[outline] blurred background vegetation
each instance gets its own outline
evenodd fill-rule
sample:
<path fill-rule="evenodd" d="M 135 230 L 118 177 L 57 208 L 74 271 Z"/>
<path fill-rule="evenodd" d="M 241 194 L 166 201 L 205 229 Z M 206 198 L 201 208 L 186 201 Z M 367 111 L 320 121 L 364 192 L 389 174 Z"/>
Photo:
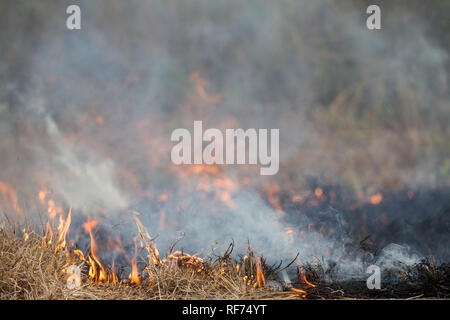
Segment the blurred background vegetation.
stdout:
<path fill-rule="evenodd" d="M 368 186 L 372 188 L 429 187 L 450 186 L 450 93 L 449 88 L 450 0 L 421 1 L 417 0 L 380 1 L 358 0 L 334 1 L 223 1 L 188 0 L 184 1 L 49 1 L 5 0 L 0 3 L 0 99 L 4 120 L 8 115 L 25 113 L 36 92 L 44 95 L 48 109 L 63 124 L 69 105 L 90 106 L 94 101 L 100 105 L 114 103 L 117 98 L 107 89 L 133 74 L 143 80 L 120 95 L 125 104 L 140 105 L 127 113 L 128 118 L 138 117 L 148 104 L 163 114 L 162 119 L 172 126 L 180 122 L 173 119 L 187 113 L 183 105 L 190 90 L 189 75 L 198 71 L 208 82 L 208 92 L 221 94 L 226 98 L 216 107 L 215 116 L 217 120 L 233 115 L 241 126 L 278 126 L 286 137 L 280 148 L 283 155 L 281 173 L 298 179 L 311 174 L 330 178 L 361 192 Z M 65 30 L 65 9 L 71 2 L 80 4 L 82 11 L 82 29 L 79 33 Z M 370 4 L 379 4 L 382 11 L 382 30 L 370 31 L 365 28 L 365 8 Z M 50 85 L 47 80 L 53 76 L 60 80 Z"/>

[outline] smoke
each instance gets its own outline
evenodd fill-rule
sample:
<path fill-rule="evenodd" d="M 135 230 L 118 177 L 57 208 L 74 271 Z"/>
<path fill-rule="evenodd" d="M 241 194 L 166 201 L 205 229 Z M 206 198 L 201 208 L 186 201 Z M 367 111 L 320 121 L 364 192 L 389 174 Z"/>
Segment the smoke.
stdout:
<path fill-rule="evenodd" d="M 58 148 L 52 155 L 52 168 L 64 174 L 58 174 L 55 178 L 54 183 L 54 187 L 63 198 L 65 202 L 71 204 L 75 210 L 80 210 L 85 212 L 97 205 L 105 206 L 105 209 L 109 211 L 113 210 L 117 211 L 128 207 L 128 202 L 126 198 L 117 187 L 114 181 L 114 163 L 109 159 L 103 159 L 98 163 L 83 159 L 64 142 L 56 125 L 52 119 L 47 116 L 46 121 L 49 135 L 53 144 Z"/>
<path fill-rule="evenodd" d="M 0 62 L 0 69 L 5 71 L 0 107 L 1 165 L 0 181 L 11 183 L 20 195 L 21 205 L 33 207 L 37 192 L 43 186 L 81 218 L 101 216 L 95 208 L 105 210 L 104 223 L 131 221 L 130 212 L 139 210 L 141 220 L 152 233 L 159 234 L 158 245 L 166 249 L 181 231 L 187 234 L 182 244 L 187 250 L 207 252 L 212 245 L 224 248 L 233 240 L 242 252 L 249 243 L 273 261 L 292 258 L 299 252 L 302 263 L 326 256 L 329 264 L 339 263 L 341 277 L 365 271 L 362 267 L 366 263 L 364 253 L 355 249 L 351 255 L 347 249 L 355 240 L 340 211 L 331 206 L 317 211 L 314 217 L 300 216 L 293 225 L 280 218 L 291 213 L 274 210 L 261 194 L 261 187 L 280 182 L 293 192 L 302 188 L 306 175 L 318 175 L 351 185 L 358 193 L 386 187 L 431 188 L 449 185 L 443 169 L 449 152 L 442 148 L 450 134 L 443 124 L 449 113 L 447 78 L 448 48 L 444 48 L 428 37 L 428 22 L 412 11 L 389 6 L 381 32 L 372 32 L 365 29 L 364 10 L 350 3 L 341 6 L 332 1 L 197 1 L 129 1 L 79 2 L 82 12 L 82 30 L 72 32 L 65 29 L 65 5 L 48 2 L 8 4 L 7 30 L 2 32 L 2 47 L 10 45 Z M 194 120 L 203 120 L 209 128 L 280 128 L 281 173 L 274 179 L 260 176 L 253 168 L 234 166 L 222 168 L 217 178 L 238 181 L 246 177 L 250 184 L 223 188 L 212 182 L 216 176 L 203 173 L 184 176 L 170 161 L 170 133 L 177 128 L 191 128 Z M 290 240 L 285 228 L 304 230 L 312 223 L 318 227 L 299 239 Z M 392 250 L 387 247 L 382 256 L 396 257 L 408 265 L 418 261 Z M 318 225 L 333 227 L 333 236 L 320 233 Z M 124 238 L 135 228 L 129 224 L 121 228 Z M 208 190 L 198 190 L 206 178 L 210 180 Z M 25 22 L 14 22 L 14 18 L 24 13 Z M 158 199 L 161 193 L 168 193 L 168 201 Z"/>

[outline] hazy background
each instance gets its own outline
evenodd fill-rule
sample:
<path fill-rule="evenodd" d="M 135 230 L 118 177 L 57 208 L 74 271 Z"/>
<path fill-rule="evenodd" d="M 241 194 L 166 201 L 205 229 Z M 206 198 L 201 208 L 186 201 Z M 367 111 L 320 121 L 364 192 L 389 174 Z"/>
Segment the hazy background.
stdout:
<path fill-rule="evenodd" d="M 276 237 L 285 227 L 259 192 L 277 184 L 280 189 L 295 193 L 303 189 L 309 177 L 314 176 L 324 183 L 340 184 L 362 199 L 378 191 L 389 192 L 404 189 L 448 190 L 450 183 L 450 101 L 449 79 L 450 1 L 319 1 L 315 0 L 247 1 L 230 0 L 140 1 L 3 1 L 0 6 L 0 180 L 15 190 L 21 210 L 32 216 L 46 211 L 38 205 L 37 192 L 43 188 L 65 206 L 72 205 L 80 222 L 89 215 L 107 220 L 138 209 L 150 230 L 159 230 L 163 244 L 174 239 L 174 232 L 187 231 L 194 248 L 208 246 L 214 239 L 244 241 L 252 235 L 255 245 L 273 243 L 275 250 L 297 251 L 298 247 L 288 249 Z M 203 120 L 205 127 L 230 128 L 280 128 L 281 171 L 274 177 L 259 177 L 259 169 L 235 166 L 220 168 L 219 177 L 232 178 L 239 186 L 213 183 L 216 198 L 198 193 L 200 183 L 211 175 L 203 171 L 181 177 L 170 161 L 170 134 L 176 127 L 192 128 L 193 120 Z M 69 4 L 79 4 L 82 12 L 82 30 L 66 30 L 66 9 Z M 377 3 L 381 8 L 382 30 L 372 31 L 366 29 L 366 6 Z M 223 205 L 229 200 L 220 198 L 222 193 L 230 192 L 236 209 Z M 448 205 L 437 213 L 445 226 L 448 222 Z M 448 232 L 444 232 L 439 248 L 448 253 Z M 320 255 L 331 244 L 325 239 L 316 253 Z M 324 215 L 337 221 L 338 214 L 328 210 Z M 3 204 L 7 204 L 12 195 L 3 191 Z M 247 190 L 240 192 L 242 179 L 246 179 Z M 298 226 L 306 226 L 310 220 L 301 221 Z M 430 208 L 438 204 L 426 202 Z"/>

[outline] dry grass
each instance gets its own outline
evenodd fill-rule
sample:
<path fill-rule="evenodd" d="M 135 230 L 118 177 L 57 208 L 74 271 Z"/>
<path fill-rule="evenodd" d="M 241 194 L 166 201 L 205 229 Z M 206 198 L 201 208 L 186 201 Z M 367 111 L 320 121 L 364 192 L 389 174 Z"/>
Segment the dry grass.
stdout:
<path fill-rule="evenodd" d="M 64 299 L 70 295 L 65 286 L 64 277 L 62 271 L 66 262 L 64 256 L 59 253 L 55 254 L 51 247 L 42 247 L 38 237 L 34 234 L 30 234 L 28 239 L 23 239 L 12 230 L 1 229 L 0 234 L 0 299 Z"/>
<path fill-rule="evenodd" d="M 42 236 L 30 231 L 23 233 L 12 227 L 3 228 L 0 231 L 0 299 L 138 299 L 285 299 L 291 299 L 296 298 L 292 292 L 280 292 L 269 287 L 255 288 L 246 284 L 236 270 L 236 266 L 226 254 L 214 263 L 204 262 L 202 271 L 198 272 L 192 266 L 179 264 L 168 268 L 157 268 L 149 266 L 145 269 L 149 272 L 152 267 L 152 277 L 144 277 L 140 285 L 132 284 L 128 280 L 123 280 L 118 284 L 105 283 L 101 284 L 90 283 L 87 273 L 88 267 L 86 263 L 78 260 L 78 264 L 82 267 L 82 286 L 73 290 L 66 287 L 67 277 L 64 271 L 67 265 L 74 262 L 75 256 L 70 250 L 56 250 L 56 244 L 42 246 Z"/>
<path fill-rule="evenodd" d="M 249 254 L 237 262 L 231 259 L 232 246 L 221 256 L 206 261 L 185 259 L 172 260 L 165 258 L 150 259 L 145 268 L 140 272 L 140 284 L 133 283 L 125 276 L 120 278 L 118 283 L 93 283 L 89 275 L 90 267 L 87 260 L 82 260 L 69 248 L 59 250 L 55 240 L 50 244 L 43 245 L 43 236 L 28 229 L 20 229 L 10 226 L 0 226 L 0 300 L 31 299 L 85 300 L 89 299 L 132 300 L 168 300 L 181 299 L 185 300 L 196 299 L 220 300 L 275 299 L 359 299 L 398 298 L 403 299 L 422 298 L 449 298 L 450 265 L 446 264 L 439 266 L 424 262 L 412 270 L 410 274 L 417 274 L 415 282 L 406 281 L 395 285 L 387 285 L 380 291 L 369 291 L 364 282 L 327 283 L 322 281 L 320 266 L 305 266 L 304 272 L 299 273 L 295 286 L 306 290 L 307 294 L 290 290 L 279 291 L 268 285 L 270 279 L 274 279 L 277 269 L 266 265 L 263 257 L 257 257 L 249 248 Z M 67 287 L 68 276 L 65 272 L 67 266 L 75 264 L 81 267 L 81 286 L 72 290 Z M 259 262 L 261 288 L 257 284 L 257 260 Z M 305 277 L 316 285 L 307 287 L 303 279 Z M 244 276 L 251 281 L 243 281 Z M 111 270 L 106 266 L 105 271 Z"/>
<path fill-rule="evenodd" d="M 359 299 L 398 298 L 403 299 L 422 298 L 449 298 L 450 265 L 446 264 L 437 267 L 432 264 L 423 263 L 413 270 L 419 277 L 415 283 L 407 282 L 386 286 L 380 291 L 371 291 L 366 288 L 365 282 L 326 283 L 322 282 L 317 267 L 305 268 L 306 278 L 315 283 L 314 287 L 301 286 L 301 275 L 297 285 L 306 290 L 308 294 L 295 293 L 289 290 L 279 291 L 269 286 L 256 286 L 255 260 L 261 259 L 261 269 L 266 281 L 271 278 L 275 270 L 266 265 L 263 259 L 257 257 L 250 251 L 248 257 L 239 261 L 239 272 L 236 262 L 231 259 L 229 250 L 213 261 L 197 263 L 185 263 L 181 258 L 176 263 L 160 265 L 149 262 L 140 275 L 142 280 L 140 284 L 131 283 L 125 276 L 118 284 L 108 283 L 93 283 L 88 275 L 89 267 L 87 261 L 81 261 L 70 249 L 57 251 L 57 244 L 43 245 L 43 237 L 29 230 L 23 232 L 11 227 L 0 227 L 0 300 L 31 299 L 83 300 L 92 299 L 129 300 L 170 300 L 181 299 L 185 300 L 196 299 L 220 300 L 275 299 Z M 80 265 L 82 282 L 80 288 L 72 289 L 67 288 L 68 276 L 65 272 L 67 266 L 73 264 Z M 249 278 L 254 275 L 251 285 L 242 280 L 244 274 Z"/>

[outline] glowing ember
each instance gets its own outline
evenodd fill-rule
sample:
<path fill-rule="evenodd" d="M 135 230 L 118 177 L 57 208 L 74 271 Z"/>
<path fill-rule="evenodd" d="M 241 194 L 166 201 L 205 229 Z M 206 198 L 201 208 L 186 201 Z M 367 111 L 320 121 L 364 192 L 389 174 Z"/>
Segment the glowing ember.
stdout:
<path fill-rule="evenodd" d="M 9 204 L 13 207 L 16 213 L 20 213 L 22 212 L 18 205 L 18 199 L 17 194 L 11 186 L 1 181 L 0 182 L 0 195 L 2 196 L 0 199 L 0 206 L 3 206 Z"/>
<path fill-rule="evenodd" d="M 323 190 L 320 188 L 316 188 L 314 192 L 315 196 L 318 198 L 320 198 L 323 194 Z"/>
<path fill-rule="evenodd" d="M 369 200 L 371 204 L 376 205 L 377 205 L 382 202 L 383 198 L 382 194 L 381 193 L 377 193 L 377 194 L 371 196 Z"/>

